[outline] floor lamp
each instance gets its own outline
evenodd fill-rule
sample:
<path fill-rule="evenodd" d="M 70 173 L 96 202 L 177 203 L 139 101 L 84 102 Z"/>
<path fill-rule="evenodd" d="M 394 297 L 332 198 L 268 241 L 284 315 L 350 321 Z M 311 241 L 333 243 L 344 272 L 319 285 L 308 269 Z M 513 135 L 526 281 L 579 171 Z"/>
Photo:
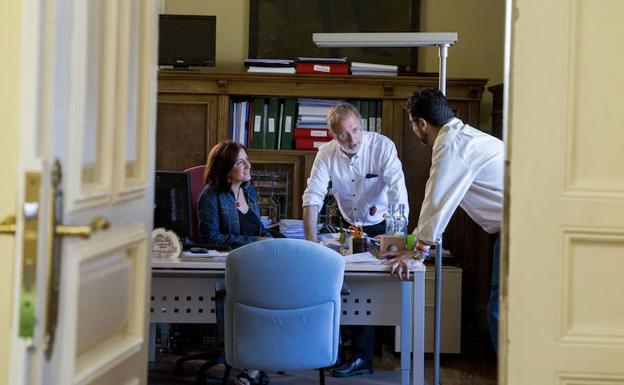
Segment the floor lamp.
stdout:
<path fill-rule="evenodd" d="M 457 41 L 457 33 L 448 32 L 438 33 L 409 32 L 405 33 L 314 33 L 312 37 L 315 44 L 320 47 L 438 47 L 439 53 L 439 88 L 446 96 L 446 62 L 448 54 L 448 48 Z M 434 385 L 440 385 L 440 331 L 442 268 L 442 239 L 436 244 L 435 263 L 435 301 L 434 324 Z"/>

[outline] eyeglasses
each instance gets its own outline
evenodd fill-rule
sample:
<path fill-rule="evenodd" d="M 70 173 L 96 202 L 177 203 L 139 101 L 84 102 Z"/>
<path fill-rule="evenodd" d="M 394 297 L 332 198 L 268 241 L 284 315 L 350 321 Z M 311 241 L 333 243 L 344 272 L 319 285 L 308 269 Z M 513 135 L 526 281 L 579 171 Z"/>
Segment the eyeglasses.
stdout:
<path fill-rule="evenodd" d="M 352 136 L 357 135 L 362 131 L 361 127 L 357 126 L 358 127 L 353 127 L 352 129 L 344 131 L 337 135 L 337 137 L 341 140 L 346 140 L 348 137 Z"/>
<path fill-rule="evenodd" d="M 409 124 L 411 128 L 416 127 L 418 122 L 418 118 L 413 120 L 411 117 L 408 117 L 409 121 Z"/>

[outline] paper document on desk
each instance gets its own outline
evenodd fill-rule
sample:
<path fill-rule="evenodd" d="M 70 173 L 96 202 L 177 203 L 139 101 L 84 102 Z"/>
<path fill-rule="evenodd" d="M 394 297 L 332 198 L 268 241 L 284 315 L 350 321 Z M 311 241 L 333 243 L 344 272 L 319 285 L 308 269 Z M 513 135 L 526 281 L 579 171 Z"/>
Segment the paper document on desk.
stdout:
<path fill-rule="evenodd" d="M 230 253 L 226 251 L 226 252 L 214 250 L 208 250 L 204 253 L 196 253 L 186 250 L 182 252 L 182 254 L 180 258 L 184 261 L 200 261 L 205 260 L 216 261 L 220 261 L 225 260 L 225 258 Z"/>
<path fill-rule="evenodd" d="M 363 252 L 361 253 L 357 253 L 348 255 L 344 255 L 345 263 L 360 263 L 381 264 L 382 262 L 383 261 L 378 259 L 369 252 Z"/>

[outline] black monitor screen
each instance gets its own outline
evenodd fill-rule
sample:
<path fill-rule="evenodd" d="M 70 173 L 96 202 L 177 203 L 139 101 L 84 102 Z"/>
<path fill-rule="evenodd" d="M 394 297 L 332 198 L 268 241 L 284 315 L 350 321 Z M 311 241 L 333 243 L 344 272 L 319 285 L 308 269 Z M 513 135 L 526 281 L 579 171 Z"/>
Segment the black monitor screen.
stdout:
<path fill-rule="evenodd" d="M 188 174 L 185 172 L 156 171 L 155 180 L 154 223 L 154 228 L 161 227 L 174 231 L 180 238 L 184 242 L 191 236 L 191 219 L 190 188 Z"/>
<path fill-rule="evenodd" d="M 186 67 L 191 66 L 215 66 L 215 48 L 216 16 L 176 15 L 160 14 L 159 37 L 159 65 L 169 65 Z"/>

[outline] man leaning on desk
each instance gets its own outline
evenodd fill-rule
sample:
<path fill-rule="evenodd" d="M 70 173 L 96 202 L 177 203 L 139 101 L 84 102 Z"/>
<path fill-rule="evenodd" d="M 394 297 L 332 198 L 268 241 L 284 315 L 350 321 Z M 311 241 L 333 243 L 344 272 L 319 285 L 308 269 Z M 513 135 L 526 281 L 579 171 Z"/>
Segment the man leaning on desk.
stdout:
<path fill-rule="evenodd" d="M 405 204 L 407 217 L 409 206 L 402 165 L 398 158 L 395 144 L 388 138 L 378 133 L 362 131 L 360 112 L 350 103 L 341 103 L 332 107 L 328 113 L 327 124 L 333 140 L 320 147 L 314 161 L 302 200 L 305 236 L 307 240 L 317 241 L 317 221 L 319 209 L 323 204 L 328 188 L 328 183 L 332 181 L 332 191 L 344 219 L 352 225 L 358 222 L 362 224 L 365 232 L 370 238 L 385 233 L 385 216 L 389 204 Z M 374 347 L 374 331 L 372 326 L 352 326 L 350 331 L 343 330 L 343 342 L 346 333 L 352 335 L 354 352 L 351 360 L 345 363 L 340 360 L 330 373 L 335 377 L 344 377 L 360 374 L 372 373 L 372 358 Z"/>
<path fill-rule="evenodd" d="M 422 260 L 428 255 L 430 246 L 440 241 L 443 232 L 457 207 L 462 207 L 469 216 L 488 233 L 496 236 L 492 254 L 492 273 L 488 306 L 488 322 L 492 341 L 495 349 L 498 345 L 498 324 L 499 251 L 500 232 L 503 216 L 504 160 L 504 145 L 502 141 L 476 129 L 456 118 L 448 101 L 439 89 L 428 88 L 416 91 L 407 101 L 407 108 L 412 129 L 423 145 L 432 147 L 432 163 L 417 226 L 413 232 L 417 240 L 412 251 L 385 252 L 383 256 L 390 259 L 386 262 L 392 265 L 392 271 L 407 277 L 416 260 Z"/>

